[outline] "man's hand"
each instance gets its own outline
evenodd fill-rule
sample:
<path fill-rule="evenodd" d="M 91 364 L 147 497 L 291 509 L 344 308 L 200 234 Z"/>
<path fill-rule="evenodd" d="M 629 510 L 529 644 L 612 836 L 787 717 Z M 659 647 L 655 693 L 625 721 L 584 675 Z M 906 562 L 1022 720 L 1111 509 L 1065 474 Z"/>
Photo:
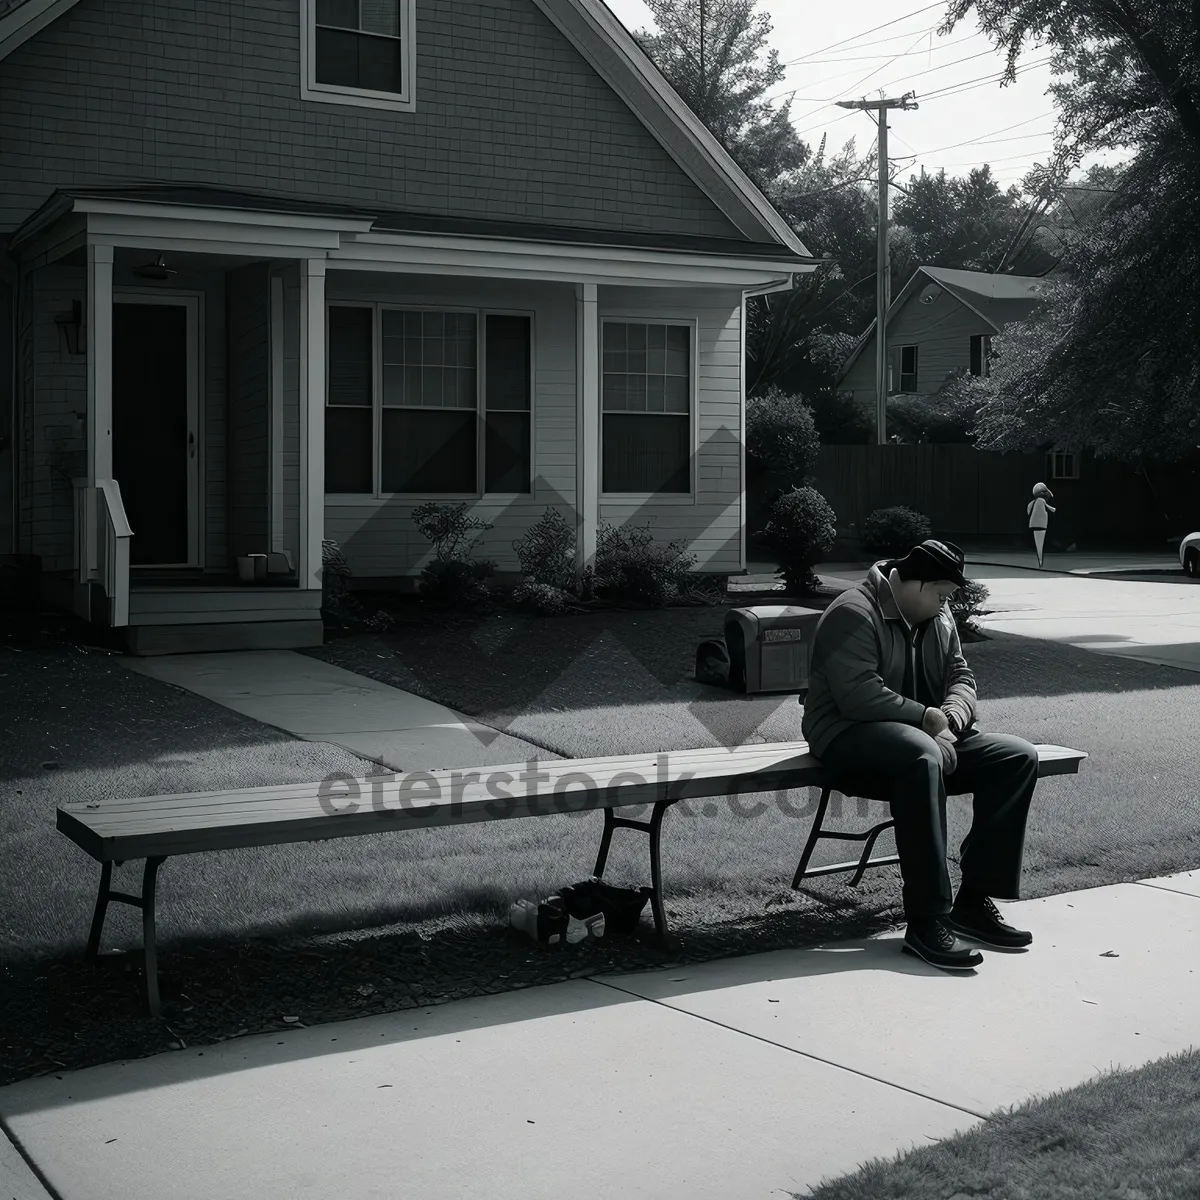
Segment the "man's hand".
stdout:
<path fill-rule="evenodd" d="M 932 737 L 936 738 L 949 732 L 949 721 L 944 711 L 940 708 L 930 707 L 925 710 L 921 725 L 922 730 Z"/>

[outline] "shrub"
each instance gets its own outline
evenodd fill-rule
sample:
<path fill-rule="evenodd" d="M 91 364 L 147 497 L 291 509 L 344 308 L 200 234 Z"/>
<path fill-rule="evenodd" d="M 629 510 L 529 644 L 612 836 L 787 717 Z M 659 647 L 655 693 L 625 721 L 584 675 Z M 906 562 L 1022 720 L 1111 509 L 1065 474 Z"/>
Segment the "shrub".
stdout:
<path fill-rule="evenodd" d="M 820 443 L 811 407 L 803 397 L 785 392 L 773 386 L 760 395 L 748 398 L 746 413 L 746 451 L 766 470 L 786 480 L 793 486 L 798 486 L 808 481 L 815 469 Z"/>
<path fill-rule="evenodd" d="M 380 609 L 370 616 L 364 607 L 350 591 L 346 580 L 353 574 L 348 562 L 336 541 L 329 539 L 322 539 L 322 612 L 326 617 L 344 622 L 362 624 L 375 631 L 385 630 L 393 624 L 392 618 Z"/>
<path fill-rule="evenodd" d="M 449 609 L 477 608 L 488 605 L 490 592 L 486 581 L 494 569 L 494 564 L 486 561 L 452 558 L 435 559 L 422 570 L 418 583 L 418 592 L 423 602 L 433 607 Z"/>
<path fill-rule="evenodd" d="M 512 544 L 526 582 L 535 583 L 566 592 L 574 590 L 576 586 L 576 532 L 557 507 L 548 507 L 536 524 L 529 528 L 524 538 Z"/>
<path fill-rule="evenodd" d="M 764 543 L 777 558 L 787 591 L 802 594 L 812 594 L 821 584 L 813 569 L 814 565 L 830 552 L 836 539 L 836 517 L 827 500 L 813 487 L 801 487 L 784 494 L 773 505 L 770 519 L 763 532 Z"/>
<path fill-rule="evenodd" d="M 950 610 L 959 632 L 960 638 L 972 638 L 980 635 L 980 631 L 974 620 L 984 611 L 983 606 L 989 598 L 989 591 L 985 584 L 976 580 L 968 580 L 965 587 L 959 589 L 950 601 Z"/>
<path fill-rule="evenodd" d="M 434 559 L 422 570 L 417 586 L 421 599 L 432 607 L 457 609 L 487 605 L 490 595 L 486 581 L 495 569 L 495 563 L 469 558 L 477 540 L 477 532 L 492 528 L 491 524 L 469 516 L 466 504 L 446 505 L 430 502 L 413 509 L 413 521 L 417 528 L 433 545 Z"/>
<path fill-rule="evenodd" d="M 419 532 L 432 543 L 436 559 L 442 560 L 466 559 L 476 544 L 475 532 L 492 529 L 491 524 L 469 516 L 466 504 L 444 505 L 432 501 L 413 509 L 412 518 Z"/>
<path fill-rule="evenodd" d="M 574 605 L 575 597 L 568 591 L 548 584 L 524 579 L 513 591 L 511 598 L 513 603 L 517 608 L 542 615 L 557 615 L 567 612 Z"/>
<path fill-rule="evenodd" d="M 678 596 L 687 583 L 689 575 L 697 560 L 686 548 L 686 541 L 681 539 L 665 543 L 655 543 L 650 527 L 616 526 L 602 522 L 598 529 L 594 581 L 594 586 L 612 592 L 616 598 L 659 608 Z"/>
<path fill-rule="evenodd" d="M 895 506 L 874 510 L 863 523 L 860 538 L 863 548 L 872 556 L 889 558 L 903 556 L 914 546 L 931 536 L 931 525 L 926 516 L 904 506 Z"/>

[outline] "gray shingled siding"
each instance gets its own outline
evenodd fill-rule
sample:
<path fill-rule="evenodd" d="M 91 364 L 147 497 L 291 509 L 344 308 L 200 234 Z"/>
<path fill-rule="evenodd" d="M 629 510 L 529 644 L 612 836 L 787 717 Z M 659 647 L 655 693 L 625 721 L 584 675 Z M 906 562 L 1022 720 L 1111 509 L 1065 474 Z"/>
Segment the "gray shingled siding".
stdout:
<path fill-rule="evenodd" d="M 738 237 L 735 227 L 697 188 L 622 102 L 529 0 L 418 0 L 416 112 L 398 113 L 300 100 L 300 0 L 155 0 L 81 0 L 75 7 L 0 63 L 0 230 L 16 227 L 58 187 L 167 181 L 259 190 L 307 199 L 466 216 L 513 217 L 576 226 Z"/>
<path fill-rule="evenodd" d="M 74 504 L 72 478 L 86 472 L 85 421 L 76 414 L 87 413 L 87 370 L 84 356 L 69 356 L 54 317 L 70 308 L 71 300 L 83 296 L 84 269 L 56 264 L 27 276 L 27 298 L 22 310 L 21 359 L 25 397 L 32 397 L 33 403 L 24 406 L 21 482 L 22 550 L 41 556 L 44 571 L 68 570 L 73 566 Z"/>
<path fill-rule="evenodd" d="M 15 353 L 15 321 L 16 285 L 0 275 L 0 441 L 8 438 L 7 444 L 0 444 L 0 554 L 14 551 L 14 505 L 13 486 L 16 449 L 13 437 L 13 417 L 16 410 L 14 357 Z"/>
<path fill-rule="evenodd" d="M 253 264 L 226 273 L 229 391 L 228 412 L 229 528 L 229 556 L 265 552 L 270 549 L 270 516 L 269 397 L 270 345 L 269 281 L 267 263 Z"/>

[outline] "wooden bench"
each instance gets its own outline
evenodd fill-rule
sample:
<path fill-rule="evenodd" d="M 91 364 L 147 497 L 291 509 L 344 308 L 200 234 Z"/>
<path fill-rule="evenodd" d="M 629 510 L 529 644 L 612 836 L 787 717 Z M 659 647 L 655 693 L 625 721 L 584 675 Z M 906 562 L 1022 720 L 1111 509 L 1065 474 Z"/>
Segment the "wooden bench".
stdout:
<path fill-rule="evenodd" d="M 146 997 L 152 1015 L 161 1013 L 157 971 L 155 904 L 158 869 L 169 856 L 516 818 L 604 810 L 604 823 L 594 874 L 602 877 L 615 828 L 632 828 L 648 834 L 652 908 L 657 936 L 668 939 L 662 889 L 661 828 L 665 812 L 685 800 L 768 792 L 814 786 L 824 789 L 813 835 L 818 834 L 830 793 L 840 782 L 809 753 L 805 741 L 585 759 L 541 761 L 483 768 L 463 768 L 352 778 L 340 775 L 315 783 L 123 799 L 84 800 L 64 804 L 57 810 L 57 828 L 103 866 L 86 952 L 97 957 L 109 902 L 117 901 L 142 909 Z M 113 865 L 145 859 L 141 894 L 137 896 L 111 889 Z M 1086 755 L 1059 747 L 1039 747 L 1044 774 L 1073 773 Z M 617 815 L 615 809 L 651 804 L 647 820 Z M 866 861 L 880 828 L 872 833 L 856 881 Z"/>

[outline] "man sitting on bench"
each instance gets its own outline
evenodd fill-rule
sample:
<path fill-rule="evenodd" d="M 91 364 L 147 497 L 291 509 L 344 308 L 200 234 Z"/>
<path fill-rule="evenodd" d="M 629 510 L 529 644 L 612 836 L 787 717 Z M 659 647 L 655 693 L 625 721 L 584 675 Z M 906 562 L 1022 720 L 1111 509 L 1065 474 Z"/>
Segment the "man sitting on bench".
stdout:
<path fill-rule="evenodd" d="M 976 726 L 976 682 L 965 660 L 947 600 L 964 584 L 964 555 L 957 546 L 929 538 L 900 559 L 874 564 L 864 583 L 839 595 L 824 613 L 816 629 L 802 728 L 811 750 L 823 764 L 849 780 L 870 781 L 869 795 L 889 801 L 903 883 L 906 950 L 943 969 L 970 969 L 982 962 L 982 954 L 959 941 L 957 935 L 992 947 L 1015 948 L 1030 945 L 1033 936 L 1005 924 L 992 899 L 1018 899 L 1026 820 L 1038 777 L 1038 753 L 1032 744 L 1015 736 L 980 732 Z M 961 847 L 962 884 L 954 900 L 946 863 L 946 794 L 974 794 L 973 823 Z"/>

